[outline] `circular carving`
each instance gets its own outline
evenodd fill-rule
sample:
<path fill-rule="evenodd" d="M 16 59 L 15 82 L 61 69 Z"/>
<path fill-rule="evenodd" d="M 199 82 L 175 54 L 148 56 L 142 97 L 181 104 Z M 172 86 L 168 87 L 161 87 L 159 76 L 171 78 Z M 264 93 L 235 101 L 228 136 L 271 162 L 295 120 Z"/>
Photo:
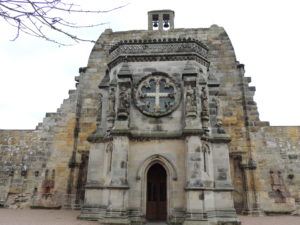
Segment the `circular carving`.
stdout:
<path fill-rule="evenodd" d="M 175 110 L 178 105 L 180 101 L 181 96 L 180 85 L 175 82 L 171 77 L 163 73 L 156 73 L 147 76 L 143 78 L 138 82 L 134 95 L 135 103 L 138 109 L 143 113 L 150 116 L 158 117 L 166 115 L 170 113 Z"/>

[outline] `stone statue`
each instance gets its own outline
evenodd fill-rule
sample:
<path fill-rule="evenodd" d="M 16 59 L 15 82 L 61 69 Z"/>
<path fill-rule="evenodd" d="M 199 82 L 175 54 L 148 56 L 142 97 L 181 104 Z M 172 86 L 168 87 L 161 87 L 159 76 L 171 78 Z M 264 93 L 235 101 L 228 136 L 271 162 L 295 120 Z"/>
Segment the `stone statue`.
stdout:
<path fill-rule="evenodd" d="M 186 110 L 187 116 L 196 116 L 197 112 L 197 109 L 195 88 L 194 88 L 189 85 L 186 92 Z"/>
<path fill-rule="evenodd" d="M 118 111 L 118 118 L 125 119 L 127 119 L 129 112 L 130 101 L 129 100 L 129 89 L 126 89 L 125 85 L 120 88 L 119 98 Z"/>
<path fill-rule="evenodd" d="M 110 88 L 108 99 L 108 105 L 107 116 L 107 120 L 109 123 L 109 128 L 113 127 L 115 118 L 115 90 L 114 88 Z"/>
<path fill-rule="evenodd" d="M 284 185 L 284 182 L 283 177 L 281 171 L 278 171 L 278 181 L 279 185 Z"/>
<path fill-rule="evenodd" d="M 221 115 L 220 106 L 220 102 L 218 98 L 217 97 L 213 97 L 212 101 L 215 105 L 216 113 L 216 117 L 217 119 L 221 119 L 222 118 Z"/>
<path fill-rule="evenodd" d="M 206 89 L 205 87 L 202 87 L 201 91 L 201 95 L 202 111 L 202 116 L 208 116 L 208 98 L 207 94 Z"/>
<path fill-rule="evenodd" d="M 217 97 L 213 97 L 212 102 L 214 102 L 216 111 L 216 125 L 215 125 L 217 128 L 217 132 L 220 134 L 224 134 L 225 132 L 225 131 L 222 126 L 222 115 L 220 106 L 220 102 L 218 98 Z"/>
<path fill-rule="evenodd" d="M 96 113 L 97 113 L 97 124 L 99 125 L 101 123 L 102 113 L 102 97 L 103 97 L 101 93 L 100 92 L 97 99 L 98 101 L 98 105 Z"/>
<path fill-rule="evenodd" d="M 220 134 L 225 134 L 226 133 L 222 126 L 222 121 L 219 119 L 218 118 L 216 122 L 217 132 Z"/>
<path fill-rule="evenodd" d="M 270 182 L 272 188 L 272 190 L 275 184 L 276 182 L 277 184 L 276 179 L 274 172 L 275 171 L 270 170 L 270 177 L 271 181 Z"/>
<path fill-rule="evenodd" d="M 111 88 L 109 95 L 109 104 L 108 111 L 108 115 L 112 117 L 115 115 L 115 95 L 114 88 Z"/>

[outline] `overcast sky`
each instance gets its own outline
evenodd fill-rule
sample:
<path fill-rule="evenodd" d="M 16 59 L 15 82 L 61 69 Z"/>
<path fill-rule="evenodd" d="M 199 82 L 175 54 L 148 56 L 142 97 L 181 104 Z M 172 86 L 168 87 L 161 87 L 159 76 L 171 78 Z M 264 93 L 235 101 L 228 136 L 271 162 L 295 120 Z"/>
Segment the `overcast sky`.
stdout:
<path fill-rule="evenodd" d="M 257 91 L 255 97 L 262 121 L 268 121 L 273 125 L 300 125 L 300 106 L 299 102 L 300 92 L 299 54 L 300 50 L 300 0 L 212 0 L 206 1 L 196 0 L 174 1 L 169 0 L 159 1 L 155 0 L 147 1 L 140 0 L 126 1 L 99 1 L 86 0 L 84 6 L 96 9 L 107 9 L 129 2 L 129 5 L 116 11 L 99 16 L 96 22 L 108 22 L 107 24 L 87 32 L 81 32 L 85 37 L 95 39 L 107 28 L 119 31 L 147 29 L 147 11 L 161 9 L 171 9 L 175 11 L 175 28 L 204 28 L 216 24 L 225 28 L 233 44 L 238 62 L 245 64 L 246 75 L 252 78 L 251 86 L 256 86 Z M 68 97 L 68 90 L 75 88 L 74 77 L 78 75 L 78 67 L 85 67 L 93 44 L 84 43 L 68 47 L 63 47 L 34 38 L 22 35 L 14 42 L 9 40 L 14 37 L 14 30 L 8 26 L 0 18 L 0 63 L 1 67 L 0 76 L 0 129 L 34 129 L 37 124 L 42 121 L 46 112 L 55 112 L 64 99 Z"/>

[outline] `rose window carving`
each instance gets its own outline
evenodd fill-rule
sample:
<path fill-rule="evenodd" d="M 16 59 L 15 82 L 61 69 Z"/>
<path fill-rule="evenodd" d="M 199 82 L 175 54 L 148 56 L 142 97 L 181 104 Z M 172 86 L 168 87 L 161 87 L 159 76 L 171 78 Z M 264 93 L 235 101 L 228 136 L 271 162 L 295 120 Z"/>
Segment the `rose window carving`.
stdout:
<path fill-rule="evenodd" d="M 136 105 L 141 112 L 147 115 L 151 116 L 155 116 L 157 117 L 166 115 L 170 113 L 178 106 L 181 94 L 179 85 L 176 85 L 175 81 L 167 75 L 163 74 L 157 74 L 155 75 L 151 75 L 144 78 L 138 83 L 135 93 L 135 99 Z"/>

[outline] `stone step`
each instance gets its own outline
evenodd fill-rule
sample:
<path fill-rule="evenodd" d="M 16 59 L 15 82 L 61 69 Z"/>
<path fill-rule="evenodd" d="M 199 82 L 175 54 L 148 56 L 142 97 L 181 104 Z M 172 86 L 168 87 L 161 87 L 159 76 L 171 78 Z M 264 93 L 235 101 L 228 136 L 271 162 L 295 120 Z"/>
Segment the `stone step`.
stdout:
<path fill-rule="evenodd" d="M 165 221 L 148 221 L 147 220 L 146 225 L 167 225 L 167 222 Z"/>

